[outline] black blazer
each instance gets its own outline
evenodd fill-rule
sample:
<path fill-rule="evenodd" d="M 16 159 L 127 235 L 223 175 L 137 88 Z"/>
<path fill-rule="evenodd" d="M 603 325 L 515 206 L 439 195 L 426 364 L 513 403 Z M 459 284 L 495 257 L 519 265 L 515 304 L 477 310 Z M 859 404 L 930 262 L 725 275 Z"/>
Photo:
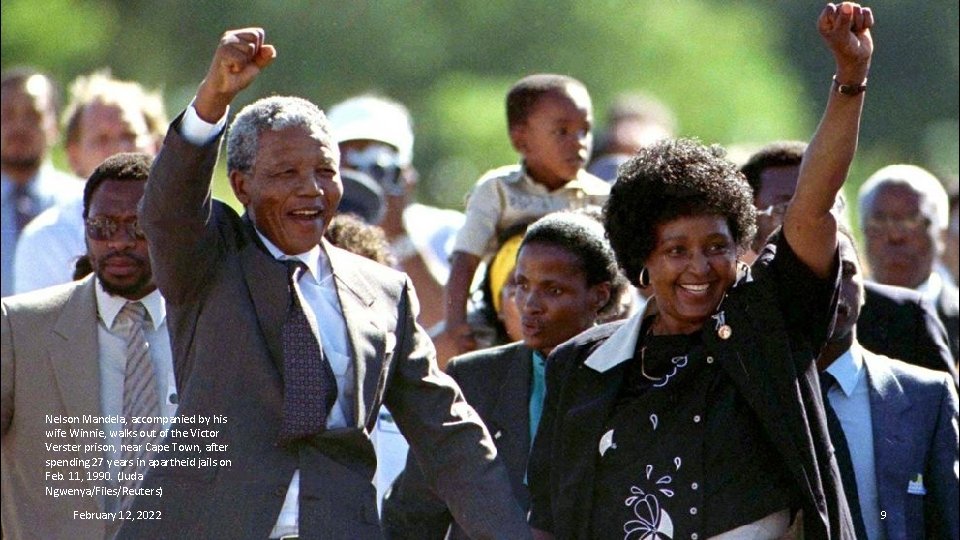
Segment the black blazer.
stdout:
<path fill-rule="evenodd" d="M 957 383 L 957 371 L 955 365 L 955 352 L 951 352 L 948 340 L 949 327 L 945 327 L 933 306 L 915 290 L 867 281 L 863 284 L 865 288 L 865 303 L 861 310 L 857 325 L 857 339 L 868 350 L 915 365 L 949 373 L 952 379 Z M 954 320 L 954 339 L 957 324 Z"/>
<path fill-rule="evenodd" d="M 716 315 L 701 330 L 708 361 L 718 362 L 755 414 L 801 496 L 804 537 L 813 539 L 854 538 L 854 531 L 827 428 L 815 362 L 821 345 L 827 338 L 830 318 L 835 309 L 839 261 L 834 262 L 834 280 L 819 280 L 810 274 L 809 283 L 818 283 L 813 296 L 822 313 L 796 313 L 780 307 L 775 291 L 778 282 L 760 286 L 775 249 L 769 245 L 753 267 L 756 280 L 743 279 L 728 293 Z M 555 349 L 547 365 L 547 397 L 528 468 L 531 499 L 530 525 L 553 534 L 558 539 L 589 538 L 596 456 L 603 428 L 618 395 L 629 361 L 633 356 L 642 318 L 638 314 L 621 326 L 607 325 L 585 332 Z M 822 320 L 804 336 L 796 334 L 796 327 Z M 733 332 L 724 339 L 720 337 L 721 319 Z M 793 254 L 780 243 L 781 257 L 789 257 Z M 802 264 L 793 255 L 792 267 Z"/>
<path fill-rule="evenodd" d="M 532 350 L 521 342 L 510 344 L 469 353 L 453 358 L 445 370 L 460 385 L 466 399 L 479 414 L 495 440 L 499 456 L 506 464 L 514 496 L 525 512 L 529 507 L 529 493 L 524 481 L 531 442 L 529 434 L 529 409 Z M 466 533 L 453 519 L 445 504 L 434 493 L 413 456 L 408 455 L 405 469 L 397 478 L 384 500 L 382 510 L 383 527 L 387 538 L 391 540 L 461 539 L 469 538 Z"/>

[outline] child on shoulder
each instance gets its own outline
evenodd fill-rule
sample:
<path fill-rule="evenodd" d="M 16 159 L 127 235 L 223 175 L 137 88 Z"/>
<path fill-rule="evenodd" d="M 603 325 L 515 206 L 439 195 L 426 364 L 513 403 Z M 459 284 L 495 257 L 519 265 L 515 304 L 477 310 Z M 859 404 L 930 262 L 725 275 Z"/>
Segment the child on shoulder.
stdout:
<path fill-rule="evenodd" d="M 512 86 L 507 96 L 507 114 L 509 134 L 513 146 L 521 156 L 520 164 L 501 167 L 488 172 L 481 177 L 468 197 L 465 224 L 457 235 L 445 298 L 445 328 L 437 340 L 438 356 L 442 361 L 477 347 L 466 319 L 466 305 L 475 271 L 484 257 L 495 251 L 498 234 L 516 223 L 529 222 L 552 212 L 604 204 L 609 193 L 609 184 L 583 170 L 591 153 L 593 112 L 590 96 L 584 84 L 572 77 L 552 74 L 537 74 L 523 78 Z"/>

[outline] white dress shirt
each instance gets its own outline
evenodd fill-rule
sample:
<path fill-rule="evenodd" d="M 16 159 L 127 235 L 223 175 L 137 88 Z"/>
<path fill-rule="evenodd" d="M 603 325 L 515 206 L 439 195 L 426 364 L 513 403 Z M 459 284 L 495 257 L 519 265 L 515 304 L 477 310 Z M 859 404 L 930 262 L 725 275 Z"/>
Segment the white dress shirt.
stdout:
<path fill-rule="evenodd" d="M 97 279 L 95 290 L 98 315 L 98 336 L 101 410 L 104 416 L 123 416 L 123 400 L 127 353 L 125 336 L 114 333 L 112 329 L 115 319 L 128 300 L 124 298 L 108 294 Z M 157 394 L 160 399 L 160 415 L 168 417 L 175 416 L 178 403 L 170 342 L 166 321 L 165 302 L 157 289 L 140 299 L 150 317 L 145 323 L 144 332 L 154 370 Z M 106 433 L 105 443 L 113 446 L 116 451 L 107 453 L 106 458 L 112 460 L 121 459 L 120 445 L 122 438 L 111 435 L 111 431 L 117 431 L 127 426 L 117 423 L 106 423 L 103 428 Z M 118 506 L 120 499 L 107 497 L 104 504 Z M 120 469 L 114 465 L 110 468 L 111 478 L 116 479 Z M 170 423 L 156 428 L 167 429 Z M 119 508 L 111 508 L 107 511 L 113 511 Z"/>
<path fill-rule="evenodd" d="M 825 369 L 838 381 L 829 390 L 827 396 L 840 422 L 847 442 L 856 480 L 858 497 L 865 529 L 870 540 L 885 539 L 886 534 L 880 518 L 879 498 L 877 489 L 872 418 L 869 395 L 870 390 L 867 371 L 864 367 L 862 347 L 855 340 L 853 346 Z"/>
<path fill-rule="evenodd" d="M 5 174 L 0 173 L 0 229 L 3 249 L 0 253 L 2 264 L 0 268 L 0 293 L 4 296 L 26 291 L 15 284 L 16 262 L 15 253 L 17 244 L 33 229 L 37 227 L 34 223 L 51 208 L 57 208 L 77 200 L 82 200 L 83 182 L 73 176 L 57 170 L 48 163 L 44 163 L 28 184 L 27 188 L 37 211 L 36 217 L 19 232 L 16 227 L 16 184 Z M 46 264 L 47 246 L 41 244 L 41 250 L 24 252 L 25 262 L 37 261 L 31 267 L 41 273 L 47 270 Z M 52 283 L 65 283 L 71 281 L 72 265 L 67 280 Z M 82 248 L 81 253 L 85 253 L 85 247 L 81 244 Z M 58 246 L 49 246 L 56 250 Z"/>
<path fill-rule="evenodd" d="M 14 288 L 16 293 L 23 293 L 72 281 L 76 260 L 86 252 L 82 191 L 75 198 L 49 208 L 32 220 L 23 231 L 16 245 L 16 252 L 14 260 Z"/>
<path fill-rule="evenodd" d="M 355 375 L 351 369 L 349 342 L 346 325 L 337 295 L 332 272 L 327 257 L 319 245 L 307 252 L 292 256 L 286 255 L 258 230 L 257 234 L 271 255 L 280 260 L 298 260 L 306 265 L 308 270 L 298 281 L 303 299 L 302 308 L 315 336 L 319 339 L 324 353 L 336 377 L 338 393 L 336 401 L 327 419 L 326 429 L 342 428 L 348 425 L 347 419 L 352 417 Z M 269 538 L 298 534 L 299 469 L 294 472 L 277 522 Z M 324 320 L 324 325 L 319 325 L 317 320 Z"/>

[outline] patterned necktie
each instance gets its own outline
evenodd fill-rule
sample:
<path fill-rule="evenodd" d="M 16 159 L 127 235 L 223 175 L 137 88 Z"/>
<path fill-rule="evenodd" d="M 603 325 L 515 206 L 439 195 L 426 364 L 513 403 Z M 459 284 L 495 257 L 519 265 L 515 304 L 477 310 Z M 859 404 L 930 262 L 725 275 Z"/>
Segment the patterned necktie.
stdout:
<path fill-rule="evenodd" d="M 291 260 L 283 261 L 288 271 L 290 298 L 287 317 L 282 329 L 282 341 L 284 360 L 284 374 L 283 415 L 280 439 L 284 444 L 322 432 L 325 428 L 328 415 L 337 398 L 337 385 L 335 376 L 324 354 L 318 337 L 313 331 L 304 312 L 298 281 L 306 267 L 302 262 Z"/>
<path fill-rule="evenodd" d="M 156 378 L 144 332 L 144 326 L 147 313 L 141 302 L 127 302 L 117 316 L 114 327 L 118 334 L 126 338 L 126 360 L 123 401 L 123 414 L 127 419 L 127 432 L 130 436 L 123 437 L 122 442 L 126 446 L 121 452 L 121 458 L 127 463 L 121 469 L 124 478 L 120 480 L 120 485 L 134 490 L 141 484 L 140 475 L 146 474 L 148 461 L 154 452 L 147 452 L 145 448 L 146 443 L 158 443 L 160 439 L 158 434 L 163 425 L 157 423 L 133 422 L 133 417 L 152 417 L 160 415 L 160 403 L 156 385 Z M 121 510 L 129 510 L 134 497 L 129 494 L 121 495 Z"/>
<path fill-rule="evenodd" d="M 828 372 L 822 370 L 819 374 L 825 413 L 827 418 L 829 434 L 835 448 L 835 453 L 845 494 L 854 524 L 857 538 L 867 538 L 861 512 L 856 477 L 847 440 L 840 421 L 828 398 L 828 390 L 837 383 L 836 378 Z"/>

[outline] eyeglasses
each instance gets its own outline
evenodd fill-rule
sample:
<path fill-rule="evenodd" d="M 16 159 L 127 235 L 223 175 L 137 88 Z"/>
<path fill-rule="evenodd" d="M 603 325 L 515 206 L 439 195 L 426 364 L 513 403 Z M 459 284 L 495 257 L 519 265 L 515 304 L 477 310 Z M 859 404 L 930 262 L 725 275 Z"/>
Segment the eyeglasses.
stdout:
<path fill-rule="evenodd" d="M 121 221 L 109 216 L 97 216 L 86 218 L 85 223 L 86 232 L 92 240 L 105 241 L 113 239 L 122 227 L 127 236 L 134 239 L 139 240 L 145 239 L 145 235 L 136 218 Z"/>
<path fill-rule="evenodd" d="M 762 209 L 757 209 L 757 215 L 761 215 L 769 217 L 777 217 L 782 218 L 785 213 L 790 201 L 785 201 L 779 203 L 773 204 Z"/>
<path fill-rule="evenodd" d="M 910 217 L 899 218 L 886 216 L 871 216 L 866 219 L 864 223 L 864 231 L 867 235 L 876 236 L 892 232 L 911 233 L 917 232 L 925 229 L 930 226 L 931 221 L 927 218 L 918 214 Z"/>

